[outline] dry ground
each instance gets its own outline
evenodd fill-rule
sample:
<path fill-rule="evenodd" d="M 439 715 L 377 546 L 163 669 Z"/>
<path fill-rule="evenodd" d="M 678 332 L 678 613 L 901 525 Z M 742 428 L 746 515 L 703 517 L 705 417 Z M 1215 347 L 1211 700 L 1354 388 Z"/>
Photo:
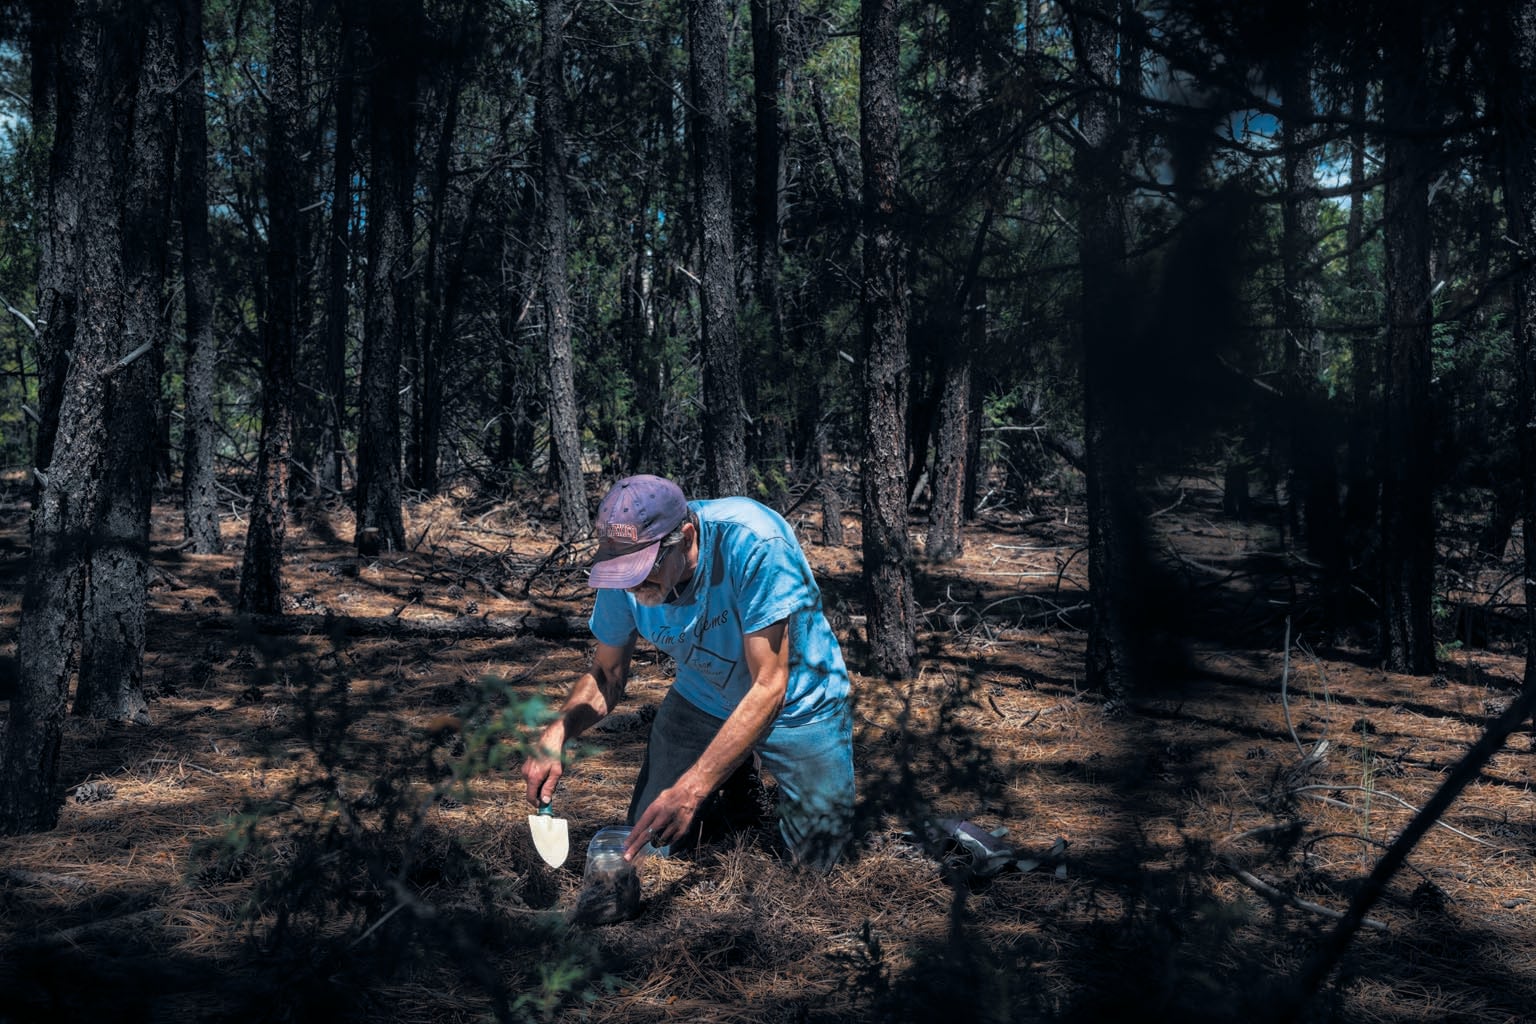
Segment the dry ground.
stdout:
<path fill-rule="evenodd" d="M 530 696 L 556 700 L 583 663 L 588 640 L 554 628 L 587 610 L 579 571 L 553 551 L 547 512 L 442 499 L 408 508 L 409 553 L 358 560 L 344 510 L 309 509 L 290 531 L 291 622 L 252 629 L 232 617 L 243 522 L 228 518 L 229 555 L 179 553 L 176 509 L 157 507 L 148 672 L 154 724 L 142 728 L 69 720 L 62 766 L 71 797 L 55 832 L 0 841 L 0 1020 L 476 1020 L 492 1016 L 596 1021 L 1231 1020 L 1263 1014 L 1381 852 L 1519 683 L 1524 648 L 1494 635 L 1485 648 L 1447 646 L 1443 675 L 1423 680 L 1375 670 L 1361 651 L 1309 634 L 1304 565 L 1286 557 L 1273 528 L 1224 520 L 1209 484 L 1172 480 L 1167 507 L 1153 520 L 1181 584 L 1168 590 L 1171 643 L 1156 686 L 1126 710 L 1083 691 L 1085 554 L 1081 509 L 1044 502 L 1027 515 L 988 514 L 969 534 L 961 562 L 919 568 L 926 659 L 919 679 L 900 685 L 856 674 L 858 763 L 867 810 L 855 857 L 823 878 L 796 872 L 777 857 L 765 831 L 747 830 L 686 857 L 643 864 L 644 913 L 632 922 L 589 929 L 567 927 L 588 836 L 622 817 L 645 734 L 642 709 L 663 697 L 669 676 L 652 653 L 640 657 L 625 711 L 568 774 L 557 806 L 571 824 L 573 856 L 560 871 L 544 870 L 531 850 L 515 750 Z M 1519 733 L 1415 852 L 1311 1016 L 1342 1021 L 1521 1021 L 1536 1007 L 1536 811 L 1532 738 Z M 1066 862 L 984 880 L 907 833 L 925 814 L 964 817 L 1035 853 L 1067 840 Z M 852 664 L 862 654 L 857 521 L 844 548 L 820 548 L 815 517 L 795 514 Z M 0 535 L 0 668 L 13 675 L 26 512 L 13 493 Z M 1457 564 L 1462 598 L 1497 591 L 1503 567 Z"/>

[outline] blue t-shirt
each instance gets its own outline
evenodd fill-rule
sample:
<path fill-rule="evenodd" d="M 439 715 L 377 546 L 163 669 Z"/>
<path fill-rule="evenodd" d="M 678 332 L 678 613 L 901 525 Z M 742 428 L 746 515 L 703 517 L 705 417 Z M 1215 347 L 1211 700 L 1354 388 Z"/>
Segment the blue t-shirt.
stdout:
<path fill-rule="evenodd" d="M 637 633 L 674 660 L 677 670 L 675 690 L 699 709 L 725 719 L 746 694 L 752 682 L 744 651 L 744 636 L 787 618 L 789 677 L 784 707 L 777 721 L 788 724 L 812 723 L 836 713 L 849 692 L 849 680 L 838 643 L 823 614 L 820 592 L 804 554 L 789 524 L 779 514 L 750 498 L 736 497 L 689 503 L 699 522 L 699 558 L 692 579 L 674 601 L 651 607 L 638 604 L 626 590 L 598 589 L 590 622 L 592 633 L 601 643 L 622 647 Z"/>

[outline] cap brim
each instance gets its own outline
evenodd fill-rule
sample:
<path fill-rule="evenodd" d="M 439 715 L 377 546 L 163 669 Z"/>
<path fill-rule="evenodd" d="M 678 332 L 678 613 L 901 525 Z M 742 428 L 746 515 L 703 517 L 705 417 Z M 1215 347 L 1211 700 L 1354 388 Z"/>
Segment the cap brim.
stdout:
<path fill-rule="evenodd" d="M 630 589 L 645 580 L 654 565 L 661 544 L 659 540 L 639 549 L 594 563 L 589 570 L 588 586 L 595 589 Z"/>

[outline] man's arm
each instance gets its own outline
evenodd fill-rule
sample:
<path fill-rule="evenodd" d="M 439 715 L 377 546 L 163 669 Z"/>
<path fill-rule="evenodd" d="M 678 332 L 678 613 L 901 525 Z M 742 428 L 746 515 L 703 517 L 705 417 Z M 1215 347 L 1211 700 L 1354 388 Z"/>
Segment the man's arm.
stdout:
<path fill-rule="evenodd" d="M 612 646 L 599 642 L 586 672 L 574 683 L 558 717 L 540 733 L 533 752 L 525 761 L 522 770 L 526 780 L 529 800 L 535 807 L 550 803 L 563 770 L 561 753 L 566 742 L 577 737 L 610 713 L 622 698 L 627 681 L 635 640 L 633 636 L 624 646 Z"/>
<path fill-rule="evenodd" d="M 687 833 L 701 804 L 749 754 L 754 744 L 768 733 L 785 702 L 789 673 L 787 618 L 744 636 L 744 651 L 753 683 L 694 765 L 685 772 L 673 786 L 661 792 L 643 814 L 632 830 L 624 853 L 628 859 L 649 840 L 661 846 L 679 840 Z"/>

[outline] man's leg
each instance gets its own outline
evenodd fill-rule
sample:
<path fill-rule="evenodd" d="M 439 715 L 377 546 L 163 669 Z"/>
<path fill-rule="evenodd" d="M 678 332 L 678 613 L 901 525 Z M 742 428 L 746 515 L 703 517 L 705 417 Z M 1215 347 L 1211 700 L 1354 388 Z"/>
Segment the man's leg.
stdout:
<path fill-rule="evenodd" d="M 700 710 L 670 689 L 662 702 L 652 723 L 646 753 L 634 789 L 627 819 L 632 825 L 661 792 L 670 787 L 693 765 L 717 733 L 724 722 Z"/>
<path fill-rule="evenodd" d="M 670 690 L 653 720 L 646 753 L 633 793 L 627 819 L 632 825 L 660 793 L 671 786 L 695 763 L 722 726 L 723 721 L 698 709 Z M 658 852 L 666 853 L 691 848 L 696 842 L 761 822 L 761 809 L 756 800 L 762 786 L 751 756 L 699 808 L 690 835 Z"/>
<path fill-rule="evenodd" d="M 780 786 L 779 814 L 781 835 L 798 862 L 824 872 L 840 859 L 850 838 L 854 810 L 855 790 L 852 757 L 852 708 L 846 701 L 841 711 L 829 719 L 803 726 L 777 726 L 758 747 L 765 768 L 773 774 Z"/>

